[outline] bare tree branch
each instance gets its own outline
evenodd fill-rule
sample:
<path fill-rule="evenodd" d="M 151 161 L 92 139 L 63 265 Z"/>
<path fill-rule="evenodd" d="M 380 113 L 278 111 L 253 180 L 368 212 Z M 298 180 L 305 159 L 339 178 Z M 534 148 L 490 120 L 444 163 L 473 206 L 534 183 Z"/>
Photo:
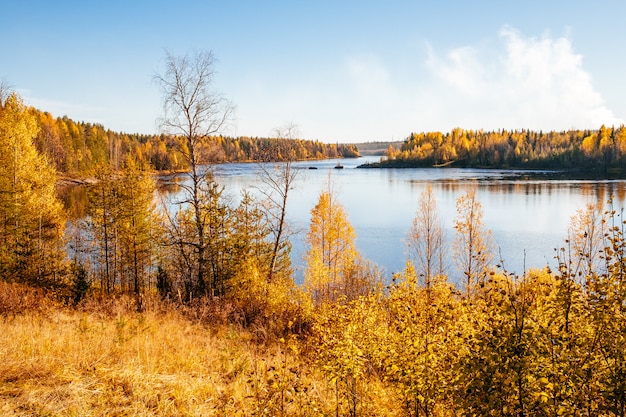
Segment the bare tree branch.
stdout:
<path fill-rule="evenodd" d="M 210 220 L 206 200 L 214 183 L 212 175 L 202 172 L 200 166 L 210 162 L 203 157 L 208 154 L 201 149 L 208 136 L 219 134 L 231 119 L 235 106 L 212 88 L 215 60 L 211 52 L 198 52 L 181 56 L 176 56 L 166 50 L 165 65 L 165 72 L 154 76 L 155 81 L 162 90 L 164 116 L 160 121 L 162 128 L 173 134 L 182 136 L 182 141 L 179 146 L 181 155 L 186 159 L 190 169 L 189 176 L 192 184 L 182 187 L 187 195 L 183 202 L 188 204 L 193 214 L 191 220 L 194 237 L 173 236 L 173 240 L 180 243 L 180 251 L 184 253 L 184 247 L 193 242 L 194 252 L 195 287 L 201 292 L 205 293 L 213 289 L 207 287 L 205 280 L 206 256 L 211 244 L 211 236 L 207 234 L 207 225 Z M 173 234 L 182 234 L 181 227 L 172 227 Z M 179 219 L 171 219 L 170 222 L 177 222 Z"/>

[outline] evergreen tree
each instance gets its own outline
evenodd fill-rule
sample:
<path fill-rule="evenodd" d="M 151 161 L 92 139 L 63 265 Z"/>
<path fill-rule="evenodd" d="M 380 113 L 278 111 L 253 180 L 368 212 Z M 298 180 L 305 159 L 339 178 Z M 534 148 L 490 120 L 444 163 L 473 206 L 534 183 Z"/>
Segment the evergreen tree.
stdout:
<path fill-rule="evenodd" d="M 100 288 L 104 293 L 109 294 L 114 291 L 118 278 L 118 267 L 116 254 L 117 250 L 117 233 L 118 197 L 118 185 L 111 170 L 108 166 L 99 166 L 95 172 L 96 184 L 89 188 L 89 202 L 87 211 L 89 218 L 86 224 L 92 235 L 95 248 L 94 258 L 97 272 L 100 278 Z"/>
<path fill-rule="evenodd" d="M 119 206 L 117 219 L 119 234 L 120 255 L 129 278 L 127 281 L 131 283 L 130 290 L 139 298 L 147 281 L 146 276 L 151 265 L 154 242 L 154 229 L 158 223 L 155 219 L 155 210 L 153 202 L 155 187 L 154 180 L 145 172 L 140 170 L 135 159 L 128 157 L 120 177 L 119 192 Z"/>

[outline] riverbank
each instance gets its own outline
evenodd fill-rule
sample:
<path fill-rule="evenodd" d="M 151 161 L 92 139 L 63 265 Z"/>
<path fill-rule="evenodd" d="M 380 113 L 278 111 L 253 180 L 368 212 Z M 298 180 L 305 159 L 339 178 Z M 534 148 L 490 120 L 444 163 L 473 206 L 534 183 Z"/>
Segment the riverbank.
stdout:
<path fill-rule="evenodd" d="M 92 185 L 97 183 L 97 179 L 93 177 L 76 177 L 65 175 L 57 175 L 56 186 L 59 187 L 75 186 L 84 185 Z"/>
<path fill-rule="evenodd" d="M 373 162 L 368 162 L 357 166 L 356 168 L 367 169 L 448 169 L 452 168 L 461 169 L 494 170 L 494 171 L 527 172 L 529 175 L 561 180 L 617 180 L 626 179 L 626 167 L 613 167 L 609 168 L 597 167 L 556 167 L 548 165 L 518 166 L 478 165 L 466 165 L 462 160 L 456 161 L 451 161 L 441 164 L 433 164 L 429 162 L 422 161 L 402 160 L 388 160 Z"/>

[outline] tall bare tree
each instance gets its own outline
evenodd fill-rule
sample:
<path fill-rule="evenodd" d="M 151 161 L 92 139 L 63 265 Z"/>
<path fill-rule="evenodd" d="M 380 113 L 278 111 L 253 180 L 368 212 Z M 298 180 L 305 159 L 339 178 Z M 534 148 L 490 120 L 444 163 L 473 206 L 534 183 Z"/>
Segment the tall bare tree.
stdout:
<path fill-rule="evenodd" d="M 175 244 L 193 249 L 195 285 L 199 292 L 204 293 L 208 291 L 205 279 L 205 255 L 211 242 L 207 230 L 210 213 L 205 210 L 205 198 L 214 185 L 213 176 L 201 167 L 211 161 L 207 158 L 206 143 L 210 136 L 220 134 L 231 120 L 235 107 L 219 93 L 213 89 L 215 59 L 212 52 L 203 51 L 176 57 L 167 51 L 165 59 L 165 73 L 155 76 L 155 80 L 161 88 L 164 112 L 161 124 L 169 133 L 179 135 L 182 139 L 179 144 L 179 150 L 189 166 L 189 176 L 191 184 L 182 186 L 188 196 L 181 203 L 188 205 L 192 211 L 192 219 L 194 236 L 190 237 L 179 234 L 174 236 Z M 178 226 L 171 230 L 182 230 Z"/>
<path fill-rule="evenodd" d="M 295 159 L 294 150 L 288 146 L 285 150 L 278 149 L 274 151 L 281 154 L 279 159 L 277 155 L 269 155 L 265 158 L 267 162 L 260 163 L 261 176 L 260 178 L 264 185 L 259 190 L 266 197 L 267 207 L 266 211 L 271 225 L 273 246 L 268 279 L 270 282 L 276 273 L 281 255 L 288 259 L 290 249 L 287 237 L 287 226 L 286 215 L 288 196 L 290 192 L 295 186 L 299 171 L 292 166 Z M 290 123 L 285 126 L 275 130 L 274 136 L 279 139 L 287 139 L 292 140 L 297 138 L 297 125 Z M 284 161 L 269 165 L 268 161 L 282 159 Z"/>

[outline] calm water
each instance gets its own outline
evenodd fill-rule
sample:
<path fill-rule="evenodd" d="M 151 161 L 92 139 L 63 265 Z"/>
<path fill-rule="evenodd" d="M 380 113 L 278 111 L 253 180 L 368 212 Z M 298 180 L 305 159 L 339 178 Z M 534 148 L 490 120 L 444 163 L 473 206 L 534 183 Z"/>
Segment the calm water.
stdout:
<path fill-rule="evenodd" d="M 532 267 L 555 266 L 555 249 L 563 246 L 571 216 L 589 203 L 606 202 L 612 195 L 617 206 L 623 206 L 626 195 L 626 180 L 607 180 L 599 181 L 560 179 L 555 173 L 493 170 L 441 168 L 415 169 L 356 169 L 357 165 L 370 161 L 376 161 L 377 157 L 340 160 L 345 169 L 334 169 L 338 161 L 300 162 L 294 165 L 300 171 L 296 187 L 288 198 L 288 222 L 296 233 L 292 239 L 294 246 L 292 257 L 298 280 L 302 279 L 304 242 L 310 219 L 310 211 L 317 202 L 320 193 L 330 180 L 348 214 L 357 235 L 357 247 L 364 257 L 382 267 L 388 275 L 403 269 L 406 259 L 406 237 L 412 223 L 419 198 L 428 183 L 432 186 L 448 242 L 454 239 L 453 221 L 456 215 L 456 199 L 472 187 L 477 187 L 477 195 L 483 207 L 485 224 L 492 232 L 508 271 L 519 274 Z M 242 188 L 251 189 L 259 184 L 257 164 L 226 164 L 213 168 L 217 181 L 226 187 L 226 192 L 236 199 Z M 449 272 L 453 279 L 456 272 L 452 266 Z"/>
<path fill-rule="evenodd" d="M 295 189 L 290 194 L 288 204 L 288 221 L 294 233 L 292 258 L 298 281 L 302 279 L 304 265 L 305 237 L 309 224 L 311 210 L 317 202 L 319 195 L 330 179 L 341 203 L 346 209 L 357 234 L 356 244 L 363 257 L 381 266 L 388 275 L 403 269 L 406 259 L 406 237 L 412 223 L 420 195 L 428 183 L 432 186 L 448 242 L 452 242 L 454 236 L 453 221 L 456 215 L 456 199 L 472 187 L 477 187 L 477 195 L 483 207 L 485 226 L 491 230 L 509 272 L 522 274 L 525 268 L 555 266 L 555 249 L 563 246 L 571 216 L 588 204 L 605 203 L 612 196 L 617 207 L 623 207 L 626 199 L 626 180 L 604 180 L 600 181 L 561 179 L 556 173 L 495 170 L 441 168 L 415 169 L 356 169 L 356 165 L 378 160 L 378 157 L 340 160 L 345 169 L 333 169 L 339 161 L 335 160 L 296 163 L 299 174 Z M 236 202 L 243 187 L 254 192 L 254 187 L 259 185 L 257 164 L 227 164 L 213 167 L 216 180 L 226 187 L 226 191 Z M 84 215 L 84 200 L 71 191 L 63 196 L 67 206 L 79 217 Z M 176 199 L 176 192 L 169 190 L 167 199 Z M 453 280 L 457 274 L 453 266 L 448 270 Z"/>

